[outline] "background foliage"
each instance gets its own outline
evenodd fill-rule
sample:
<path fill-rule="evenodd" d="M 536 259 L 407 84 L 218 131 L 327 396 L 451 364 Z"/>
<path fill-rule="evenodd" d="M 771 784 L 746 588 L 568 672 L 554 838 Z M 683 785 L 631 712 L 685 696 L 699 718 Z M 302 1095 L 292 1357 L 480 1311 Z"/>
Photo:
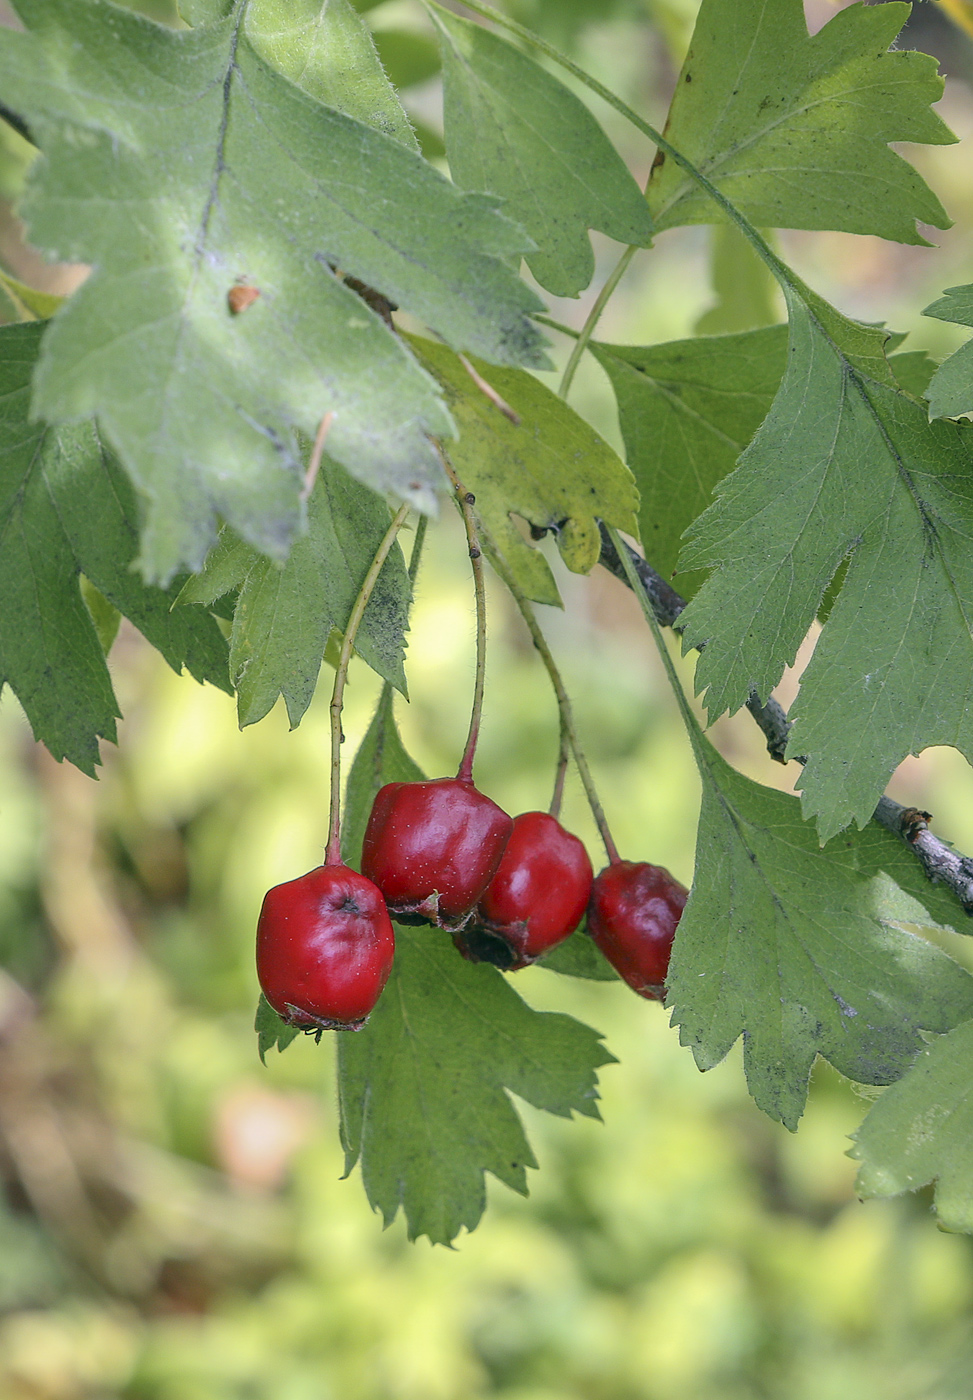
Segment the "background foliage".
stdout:
<path fill-rule="evenodd" d="M 0 860 L 0 1114 L 7 1199 L 0 1226 L 0 1388 L 17 1400 L 101 1397 L 466 1397 L 778 1397 L 957 1397 L 969 1394 L 973 1260 L 969 1240 L 930 1229 L 928 1192 L 884 1204 L 855 1202 L 845 1138 L 860 1122 L 868 1095 L 819 1064 L 799 1137 L 762 1118 L 746 1095 L 738 1055 L 701 1077 L 656 1009 L 616 985 L 558 980 L 537 968 L 515 984 L 538 1010 L 569 1011 L 603 1032 L 622 1065 L 601 1072 L 604 1123 L 564 1123 L 519 1104 L 541 1165 L 528 1203 L 490 1182 L 492 1212 L 455 1254 L 407 1246 L 402 1220 L 380 1235 L 357 1182 L 342 1182 L 331 1058 L 303 1039 L 260 1069 L 250 1023 L 253 923 L 264 888 L 319 859 L 327 789 L 325 715 L 316 701 L 289 739 L 280 705 L 261 728 L 237 734 L 229 698 L 168 673 L 125 627 L 111 656 L 112 676 L 125 721 L 99 787 L 35 749 L 11 699 L 4 699 Z M 580 703 L 581 721 L 623 853 L 645 852 L 689 883 L 698 781 L 630 601 L 606 577 L 583 585 L 550 554 L 537 588 L 559 587 L 570 611 L 548 623 Z M 944 354 L 963 336 L 915 311 L 968 273 L 968 156 L 944 150 L 919 158 L 958 224 L 929 255 L 841 235 L 783 235 L 789 261 L 846 311 L 919 329 L 914 343 Z M 430 773 L 456 765 L 470 661 L 469 602 L 460 538 L 448 522 L 434 540 L 410 640 L 410 707 L 397 706 L 411 750 Z M 704 314 L 708 329 L 741 331 L 730 294 L 713 302 L 710 285 L 731 287 L 748 266 L 728 238 L 667 240 L 628 281 L 603 327 L 603 368 L 620 381 L 626 360 L 611 345 L 689 337 Z M 559 42 L 573 43 L 585 64 L 661 115 L 692 20 L 691 4 L 525 3 L 510 10 Z M 517 625 L 495 597 L 490 702 L 480 763 L 488 792 L 513 810 L 545 801 L 556 734 L 547 687 Z M 900 796 L 934 808 L 958 845 L 973 849 L 965 808 L 970 779 L 956 757 L 934 751 L 902 774 Z M 429 52 L 404 5 L 371 6 L 387 67 L 430 79 Z M 714 734 L 734 765 L 764 783 L 781 782 L 742 722 L 722 722 Z M 577 401 L 615 446 L 621 445 L 599 369 L 585 367 Z M 351 748 L 363 732 L 377 692 L 364 670 L 352 677 Z M 436 150 L 433 90 L 405 87 L 427 150 Z M 265 710 L 278 693 L 271 675 L 247 697 L 241 719 Z M 24 154 L 8 133 L 3 176 L 14 195 Z M 969 97 L 958 87 L 948 117 L 963 135 L 973 122 Z M 570 792 L 568 822 L 597 846 L 578 793 Z M 960 71 L 969 53 L 954 36 L 949 54 Z M 287 705 L 301 711 L 311 696 L 307 684 Z M 781 311 L 764 285 L 768 322 Z M 235 638 L 243 675 L 248 638 Z"/>

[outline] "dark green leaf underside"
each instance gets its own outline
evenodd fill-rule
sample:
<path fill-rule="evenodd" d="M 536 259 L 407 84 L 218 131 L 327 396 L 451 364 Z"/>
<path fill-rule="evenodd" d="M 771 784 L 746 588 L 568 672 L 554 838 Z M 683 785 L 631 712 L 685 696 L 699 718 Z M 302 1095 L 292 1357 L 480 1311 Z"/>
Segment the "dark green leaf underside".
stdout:
<path fill-rule="evenodd" d="M 703 794 L 694 885 L 677 934 L 668 981 L 673 1020 L 703 1070 L 719 1062 L 742 1034 L 747 1081 L 758 1106 L 793 1129 L 804 1110 L 809 1074 L 818 1054 L 850 1078 L 869 1084 L 888 1084 L 902 1075 L 923 1045 L 922 1031 L 946 1031 L 973 1013 L 973 978 L 935 946 L 892 923 L 920 917 L 925 886 L 904 846 L 883 829 L 846 834 L 823 854 L 795 799 L 754 783 L 729 768 L 704 740 L 699 740 Z"/>
<path fill-rule="evenodd" d="M 853 821 L 865 824 L 897 763 L 928 745 L 951 744 L 973 758 L 973 479 L 969 429 L 952 423 L 932 423 L 914 398 L 862 375 L 815 313 L 792 295 L 788 368 L 770 414 L 711 506 L 691 529 L 680 567 L 715 569 L 683 615 L 687 647 L 707 643 L 696 672 L 712 715 L 743 705 L 752 689 L 767 695 L 795 655 L 835 573 L 846 563 L 844 576 L 793 707 L 790 752 L 810 755 L 802 780 L 804 811 L 815 816 L 823 840 Z"/>
<path fill-rule="evenodd" d="M 0 328 L 0 683 L 7 682 L 20 699 L 35 734 L 58 759 L 66 758 L 91 775 L 98 761 L 98 739 L 113 739 L 118 711 L 101 644 L 78 584 L 81 571 L 107 602 L 130 619 L 177 672 L 185 665 L 195 677 L 229 690 L 226 644 L 212 616 L 200 609 L 171 611 L 176 588 L 165 591 L 144 584 L 131 567 L 138 548 L 138 512 L 131 485 L 91 424 L 57 430 L 29 420 L 30 384 L 45 327 L 35 323 Z"/>

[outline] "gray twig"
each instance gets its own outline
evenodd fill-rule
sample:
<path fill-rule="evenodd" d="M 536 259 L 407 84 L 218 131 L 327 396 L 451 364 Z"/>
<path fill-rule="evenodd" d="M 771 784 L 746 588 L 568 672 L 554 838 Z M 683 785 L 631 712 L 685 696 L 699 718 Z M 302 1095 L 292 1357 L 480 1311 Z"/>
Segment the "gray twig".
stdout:
<path fill-rule="evenodd" d="M 911 849 L 931 881 L 944 884 L 953 892 L 966 914 L 973 914 L 973 858 L 958 853 L 929 830 L 930 814 L 898 803 L 883 794 L 873 814 L 873 820 L 898 837 Z M 630 546 L 626 546 L 660 625 L 679 631 L 677 621 L 687 602 Z M 765 701 L 752 691 L 746 706 L 764 735 L 770 757 L 781 763 L 787 763 L 785 753 L 790 726 L 786 711 L 772 696 Z M 602 541 L 600 563 L 627 585 L 625 570 L 604 525 L 599 521 Z M 798 763 L 806 762 L 803 756 L 793 756 Z"/>

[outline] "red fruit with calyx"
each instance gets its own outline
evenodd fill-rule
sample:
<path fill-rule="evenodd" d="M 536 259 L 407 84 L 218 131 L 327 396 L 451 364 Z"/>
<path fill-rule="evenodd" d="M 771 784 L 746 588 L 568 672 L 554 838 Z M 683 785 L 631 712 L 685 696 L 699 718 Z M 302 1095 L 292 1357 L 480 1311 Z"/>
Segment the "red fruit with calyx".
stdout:
<path fill-rule="evenodd" d="M 475 787 L 471 779 L 458 777 L 411 783 L 391 783 L 381 788 L 376 797 L 363 840 L 362 871 L 379 887 L 394 918 L 406 922 L 430 922 L 452 931 L 463 927 L 494 874 L 513 826 L 510 816 Z"/>
<path fill-rule="evenodd" d="M 458 949 L 472 961 L 489 961 L 506 970 L 520 970 L 553 948 L 578 927 L 591 891 L 593 870 L 585 846 L 548 813 L 538 811 L 521 814 L 514 819 L 512 832 L 493 878 L 478 904 L 474 922 L 455 937 Z"/>
<path fill-rule="evenodd" d="M 595 878 L 589 903 L 587 927 L 595 942 L 610 963 L 634 991 L 648 999 L 663 1000 L 673 939 L 689 892 L 663 868 L 656 865 L 615 860 Z"/>
<path fill-rule="evenodd" d="M 264 899 L 258 923 L 256 955 L 258 978 L 268 1003 L 286 1023 L 311 1031 L 327 1029 L 360 1029 L 375 1005 L 391 971 L 394 954 L 394 932 L 381 892 L 373 882 L 341 863 L 321 865 L 301 877 L 270 889 Z"/>

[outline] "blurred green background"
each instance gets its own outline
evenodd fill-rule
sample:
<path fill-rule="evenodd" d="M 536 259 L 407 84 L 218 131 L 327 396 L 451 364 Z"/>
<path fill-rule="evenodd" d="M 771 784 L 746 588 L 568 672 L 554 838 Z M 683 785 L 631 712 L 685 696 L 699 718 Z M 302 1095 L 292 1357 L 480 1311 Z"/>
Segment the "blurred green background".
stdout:
<path fill-rule="evenodd" d="M 6 1400 L 749 1400 L 953 1400 L 973 1395 L 973 1240 L 936 1231 L 928 1193 L 887 1203 L 858 1203 L 846 1147 L 869 1099 L 828 1069 L 816 1072 L 808 1113 L 797 1137 L 762 1118 L 747 1097 L 738 1053 L 703 1077 L 668 1027 L 666 1013 L 617 984 L 581 982 L 535 968 L 516 975 L 516 987 L 535 1006 L 569 1011 L 602 1030 L 620 1062 L 602 1073 L 604 1123 L 556 1121 L 522 1106 L 541 1165 L 526 1201 L 496 1186 L 481 1228 L 450 1251 L 408 1244 L 401 1220 L 383 1233 L 356 1179 L 341 1181 L 331 1039 L 302 1039 L 261 1067 L 254 1042 L 253 930 L 263 891 L 320 860 L 327 821 L 327 674 L 302 728 L 290 734 L 281 711 L 241 734 L 228 697 L 176 676 L 126 627 L 110 657 L 125 720 L 97 784 L 38 750 L 9 692 L 0 706 L 0 1394 Z M 578 580 L 557 570 L 567 608 L 543 619 L 577 702 L 580 728 L 623 856 L 662 863 L 690 881 L 698 788 L 688 747 L 632 598 L 604 573 Z M 929 251 L 838 235 L 782 234 L 781 246 L 800 272 L 847 311 L 915 332 L 908 345 L 946 354 L 963 333 L 919 315 L 944 286 L 973 278 L 973 161 L 965 144 L 915 155 L 957 222 Z M 472 673 L 473 607 L 459 522 L 447 517 L 430 531 L 409 647 L 411 704 L 398 706 L 406 744 L 431 775 L 455 770 L 465 731 Z M 519 0 L 511 6 L 658 120 L 692 23 L 692 0 Z M 548 803 L 558 729 L 546 679 L 507 600 L 492 588 L 488 698 L 477 775 L 483 789 L 514 812 Z M 605 338 L 632 341 L 688 336 L 711 302 L 708 230 L 669 234 L 635 263 L 603 325 Z M 893 791 L 936 814 L 939 833 L 973 852 L 973 794 L 967 765 L 940 749 L 904 764 Z M 923 3 L 911 31 L 952 74 L 943 113 L 962 137 L 973 133 L 973 44 Z M 0 257 L 26 280 L 39 275 L 12 218 L 25 152 L 6 135 L 0 153 Z M 721 721 L 713 732 L 727 757 L 760 781 L 787 786 L 746 717 Z M 574 401 L 617 443 L 618 429 L 601 371 L 586 365 Z M 369 720 L 378 685 L 360 665 L 352 671 L 346 724 L 349 757 Z M 377 30 L 424 32 L 416 9 L 396 0 L 370 9 Z M 601 855 L 577 782 L 570 782 L 564 818 Z M 436 81 L 425 76 L 405 96 L 431 131 L 436 126 Z M 640 176 L 652 154 L 611 116 L 605 122 Z M 557 304 L 554 315 L 579 325 L 591 300 Z M 601 277 L 619 250 L 596 238 Z M 835 7 L 815 0 L 808 17 L 818 26 Z"/>

